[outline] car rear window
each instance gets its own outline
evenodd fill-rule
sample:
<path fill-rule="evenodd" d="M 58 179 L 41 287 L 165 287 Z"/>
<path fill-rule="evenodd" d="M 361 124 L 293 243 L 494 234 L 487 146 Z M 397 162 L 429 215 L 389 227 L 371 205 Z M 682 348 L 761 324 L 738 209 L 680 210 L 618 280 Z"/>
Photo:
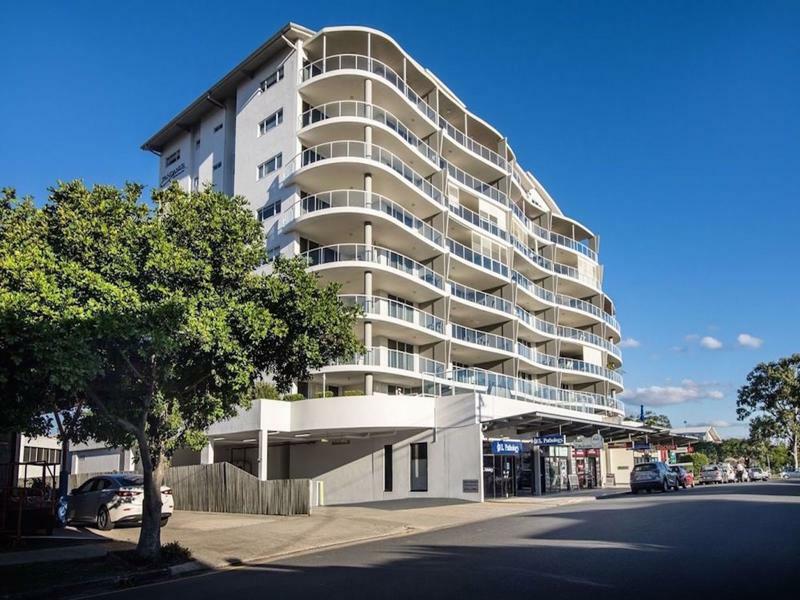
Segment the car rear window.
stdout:
<path fill-rule="evenodd" d="M 640 464 L 635 466 L 634 469 L 636 471 L 656 471 L 658 467 L 655 463 L 648 463 L 644 464 Z"/>
<path fill-rule="evenodd" d="M 705 466 L 701 469 L 704 471 L 711 471 L 718 470 L 718 467 L 715 465 L 711 465 L 709 466 Z"/>
<path fill-rule="evenodd" d="M 118 477 L 117 479 L 122 486 L 136 486 L 143 485 L 143 476 L 130 475 L 132 476 L 126 476 Z"/>

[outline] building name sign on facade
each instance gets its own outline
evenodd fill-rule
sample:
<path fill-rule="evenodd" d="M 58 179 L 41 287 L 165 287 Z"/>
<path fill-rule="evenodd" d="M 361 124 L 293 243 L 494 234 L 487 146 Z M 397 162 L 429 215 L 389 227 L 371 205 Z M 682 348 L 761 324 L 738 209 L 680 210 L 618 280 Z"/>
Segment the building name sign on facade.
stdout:
<path fill-rule="evenodd" d="M 650 450 L 652 446 L 649 442 L 646 442 L 634 441 L 632 446 L 631 449 L 635 451 Z"/>
<path fill-rule="evenodd" d="M 535 437 L 533 439 L 533 444 L 539 446 L 547 446 L 562 445 L 566 444 L 566 436 L 561 434 L 553 434 L 549 435 Z"/>
<path fill-rule="evenodd" d="M 181 163 L 181 164 L 164 174 L 161 179 L 160 186 L 163 187 L 168 183 L 179 176 L 183 174 L 185 170 L 185 163 Z"/>
<path fill-rule="evenodd" d="M 516 441 L 495 440 L 491 442 L 491 446 L 492 454 L 499 455 L 522 455 L 523 446 L 522 442 Z"/>

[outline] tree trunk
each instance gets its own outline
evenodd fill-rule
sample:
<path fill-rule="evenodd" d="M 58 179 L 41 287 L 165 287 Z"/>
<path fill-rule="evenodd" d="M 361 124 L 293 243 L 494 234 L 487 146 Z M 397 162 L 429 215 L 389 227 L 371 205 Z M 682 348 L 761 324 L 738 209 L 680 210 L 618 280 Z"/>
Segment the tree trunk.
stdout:
<path fill-rule="evenodd" d="M 793 456 L 794 466 L 795 470 L 798 470 L 798 437 L 799 436 L 795 435 L 792 441 L 793 441 Z"/>
<path fill-rule="evenodd" d="M 161 488 L 164 478 L 166 461 L 160 456 L 152 456 L 146 442 L 140 439 L 138 444 L 143 471 L 144 485 L 143 512 L 139 540 L 137 546 L 137 554 L 142 558 L 152 562 L 157 561 L 160 556 L 161 544 L 160 534 L 162 501 L 161 500 Z"/>
<path fill-rule="evenodd" d="M 59 479 L 59 497 L 66 496 L 69 492 L 69 482 L 71 470 L 71 463 L 69 455 L 70 441 L 64 437 L 61 441 L 61 459 Z"/>

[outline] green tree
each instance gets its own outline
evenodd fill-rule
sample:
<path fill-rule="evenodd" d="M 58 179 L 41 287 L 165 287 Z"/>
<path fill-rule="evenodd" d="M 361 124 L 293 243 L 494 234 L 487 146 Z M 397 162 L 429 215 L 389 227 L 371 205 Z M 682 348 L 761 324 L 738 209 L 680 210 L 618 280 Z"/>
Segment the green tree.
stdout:
<path fill-rule="evenodd" d="M 662 414 L 658 414 L 651 410 L 647 410 L 644 415 L 644 419 L 643 423 L 647 426 L 665 428 L 669 429 L 673 427 L 668 416 Z M 640 415 L 629 415 L 627 418 L 634 421 L 640 421 Z"/>
<path fill-rule="evenodd" d="M 754 427 L 760 437 L 766 436 L 785 439 L 791 449 L 794 467 L 798 469 L 798 446 L 800 435 L 800 353 L 772 362 L 759 364 L 747 375 L 747 384 L 738 390 L 737 409 L 737 416 L 740 421 L 753 416 L 750 428 Z"/>
<path fill-rule="evenodd" d="M 301 260 L 278 260 L 267 267 L 262 229 L 243 200 L 208 189 L 190 194 L 175 186 L 153 193 L 153 205 L 142 202 L 140 185 L 86 187 L 78 180 L 54 188 L 46 205 L 41 209 L 7 191 L 0 207 L 4 241 L 0 246 L 0 396 L 10 421 L 27 423 L 26 429 L 46 427 L 46 402 L 37 397 L 37 386 L 68 406 L 85 405 L 72 439 L 92 437 L 110 444 L 136 448 L 144 478 L 144 509 L 138 551 L 142 557 L 155 560 L 160 550 L 161 484 L 173 450 L 181 446 L 198 447 L 204 442 L 204 429 L 250 403 L 255 382 L 268 373 L 279 391 L 286 391 L 292 382 L 307 379 L 311 371 L 361 350 L 353 328 L 358 311 L 339 302 L 337 286 L 320 286 Z"/>
<path fill-rule="evenodd" d="M 681 462 L 687 461 L 692 463 L 692 469 L 696 478 L 699 478 L 702 467 L 710 463 L 708 456 L 701 452 L 695 452 L 681 457 Z"/>

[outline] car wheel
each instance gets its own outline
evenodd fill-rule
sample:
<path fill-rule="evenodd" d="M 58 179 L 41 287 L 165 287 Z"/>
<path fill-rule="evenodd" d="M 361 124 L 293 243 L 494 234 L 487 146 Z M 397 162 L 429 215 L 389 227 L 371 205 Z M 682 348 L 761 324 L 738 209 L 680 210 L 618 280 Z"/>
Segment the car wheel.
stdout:
<path fill-rule="evenodd" d="M 108 509 L 104 506 L 99 509 L 97 519 L 97 527 L 99 530 L 106 531 L 112 530 L 114 528 L 114 524 L 110 517 Z"/>
<path fill-rule="evenodd" d="M 651 494 L 652 493 L 652 489 L 648 488 L 646 490 L 647 494 Z"/>
<path fill-rule="evenodd" d="M 681 487 L 684 489 L 688 488 L 687 487 L 686 483 L 685 482 L 681 484 Z"/>
<path fill-rule="evenodd" d="M 669 491 L 670 487 L 666 479 L 662 480 L 662 492 L 666 493 L 667 492 Z"/>
<path fill-rule="evenodd" d="M 169 521 L 169 517 L 162 517 L 161 520 L 160 525 L 162 528 L 167 526 L 167 525 Z"/>

